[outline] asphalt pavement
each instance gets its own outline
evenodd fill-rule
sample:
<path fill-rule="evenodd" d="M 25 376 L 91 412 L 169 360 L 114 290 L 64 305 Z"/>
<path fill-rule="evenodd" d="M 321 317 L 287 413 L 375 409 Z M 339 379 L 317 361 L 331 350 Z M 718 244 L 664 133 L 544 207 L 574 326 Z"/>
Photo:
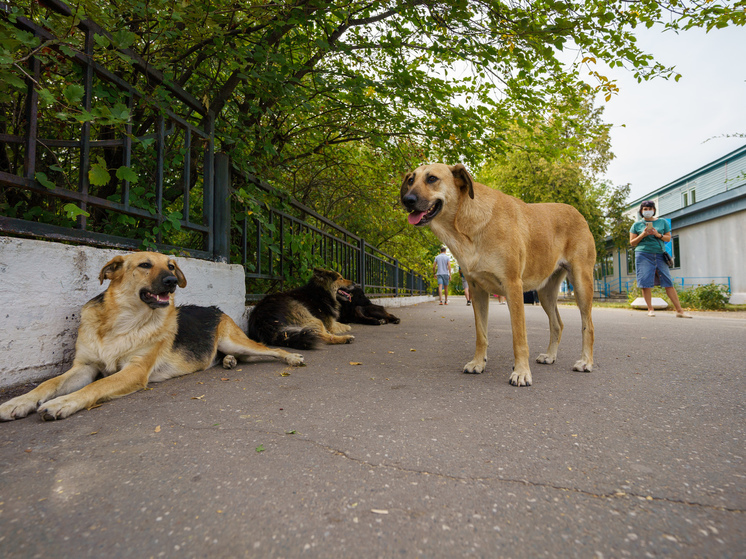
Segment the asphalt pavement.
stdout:
<path fill-rule="evenodd" d="M 274 361 L 251 362 L 229 371 L 218 368 L 165 382 L 58 422 L 43 422 L 36 416 L 0 425 L 0 555 L 5 558 L 160 557 L 350 557 L 482 557 L 489 558 L 746 557 L 745 387 L 743 354 L 746 320 L 742 315 L 698 313 L 690 320 L 626 309 L 595 309 L 595 368 L 591 374 L 571 371 L 580 354 L 580 320 L 577 308 L 561 308 L 565 328 L 556 365 L 532 364 L 533 386 L 518 388 L 507 383 L 513 362 L 508 307 L 491 302 L 489 363 L 482 376 L 461 373 L 474 351 L 474 316 L 461 297 L 444 307 L 432 302 L 391 310 L 401 318 L 401 325 L 353 326 L 354 343 L 303 352 L 308 366 L 293 369 Z M 529 341 L 533 356 L 545 351 L 549 336 L 547 320 L 540 306 L 525 306 Z"/>

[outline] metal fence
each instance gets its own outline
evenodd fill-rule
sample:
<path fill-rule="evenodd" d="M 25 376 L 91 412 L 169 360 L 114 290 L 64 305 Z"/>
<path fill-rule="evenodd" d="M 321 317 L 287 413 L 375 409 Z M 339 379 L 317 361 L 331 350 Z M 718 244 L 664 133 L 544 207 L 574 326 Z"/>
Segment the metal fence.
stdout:
<path fill-rule="evenodd" d="M 223 179 L 225 174 L 230 174 L 228 158 L 219 154 L 216 163 L 218 183 L 230 183 L 234 194 L 236 189 L 242 188 L 253 192 L 252 201 L 243 201 L 234 195 L 232 201 L 231 215 L 239 217 L 232 226 L 230 242 L 232 261 L 240 262 L 246 270 L 248 299 L 257 299 L 264 293 L 288 282 L 297 283 L 296 278 L 309 276 L 314 266 L 331 267 L 363 287 L 367 293 L 382 296 L 402 296 L 428 293 L 429 283 L 421 274 L 400 264 L 397 259 L 377 249 L 358 236 L 322 216 L 310 208 L 295 201 L 248 173 L 235 173 L 233 178 Z M 275 203 L 267 204 L 268 197 Z"/>
<path fill-rule="evenodd" d="M 202 103 L 149 66 L 134 50 L 117 47 L 113 36 L 90 19 L 79 20 L 62 41 L 32 21 L 18 17 L 14 25 L 47 43 L 54 56 L 28 58 L 26 87 L 12 90 L 0 103 L 0 233 L 124 249 L 157 249 L 209 260 L 243 263 L 247 278 L 247 292 L 252 299 L 309 275 L 313 265 L 334 268 L 378 295 L 397 296 L 428 292 L 427 280 L 362 239 L 248 174 L 231 173 L 229 157 L 214 153 L 214 117 Z M 39 94 L 45 91 L 81 105 L 72 114 L 60 117 L 61 109 Z M 63 17 L 74 19 L 70 7 L 58 0 L 45 0 L 45 5 Z M 236 192 L 250 192 L 250 196 L 238 197 Z M 0 12 L 8 7 L 0 2 Z"/>

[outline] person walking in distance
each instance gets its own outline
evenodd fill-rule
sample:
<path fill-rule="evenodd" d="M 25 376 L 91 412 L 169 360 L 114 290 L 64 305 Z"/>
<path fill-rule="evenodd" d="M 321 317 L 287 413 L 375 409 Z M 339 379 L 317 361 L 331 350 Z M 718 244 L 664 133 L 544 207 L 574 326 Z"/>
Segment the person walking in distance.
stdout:
<path fill-rule="evenodd" d="M 436 277 L 438 285 L 438 291 L 440 304 L 448 304 L 448 288 L 450 280 L 451 271 L 450 266 L 450 257 L 446 252 L 446 247 L 442 246 L 439 254 L 435 258 L 433 266 L 433 272 Z"/>

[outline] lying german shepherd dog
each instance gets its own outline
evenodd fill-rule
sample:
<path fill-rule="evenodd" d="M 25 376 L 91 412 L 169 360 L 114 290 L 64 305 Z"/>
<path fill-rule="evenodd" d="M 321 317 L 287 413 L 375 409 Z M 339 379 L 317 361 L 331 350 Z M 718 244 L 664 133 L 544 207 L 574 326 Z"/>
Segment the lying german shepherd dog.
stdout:
<path fill-rule="evenodd" d="M 299 349 L 311 349 L 321 342 L 328 344 L 352 343 L 354 336 L 346 334 L 352 327 L 338 322 L 340 310 L 339 298 L 350 299 L 347 289 L 354 283 L 337 272 L 316 268 L 310 280 L 306 285 L 290 290 L 267 295 L 256 304 L 249 317 L 248 334 L 250 338 L 267 344 L 284 346 Z"/>
<path fill-rule="evenodd" d="M 223 364 L 229 369 L 237 363 L 236 359 L 256 356 L 278 358 L 293 366 L 303 365 L 303 356 L 278 349 L 272 349 L 248 339 L 232 319 L 215 307 L 174 306 L 175 287 L 186 287 L 186 279 L 174 260 L 170 256 L 149 252 L 140 252 L 115 257 L 102 268 L 99 277 L 101 283 L 108 279 L 110 283 L 106 290 L 83 306 L 72 368 L 65 373 L 43 383 L 28 393 L 10 400 L 0 406 L 0 420 L 11 420 L 23 417 L 35 410 L 45 419 L 62 419 L 97 403 L 126 395 L 146 387 L 149 382 L 158 382 L 202 370 L 213 365 L 218 351 L 226 355 Z"/>
<path fill-rule="evenodd" d="M 564 204 L 529 204 L 474 181 L 463 165 L 432 164 L 420 167 L 406 174 L 401 185 L 400 201 L 409 213 L 408 221 L 415 226 L 429 225 L 437 237 L 450 248 L 466 277 L 471 290 L 477 338 L 474 358 L 464 366 L 464 373 L 483 373 L 487 360 L 487 329 L 490 293 L 505 295 L 509 307 L 513 337 L 514 367 L 509 380 L 512 385 L 532 385 L 522 292 L 536 290 L 541 304 L 549 318 L 550 340 L 548 350 L 536 358 L 537 363 L 550 364 L 555 362 L 563 325 L 556 305 L 560 284 L 567 275 L 574 286 L 582 323 L 582 353 L 572 370 L 588 372 L 592 371 L 594 332 L 591 314 L 593 295 L 593 273 L 596 255 L 594 239 L 585 219 L 575 208 Z"/>
<path fill-rule="evenodd" d="M 364 290 L 359 285 L 355 284 L 351 288 L 347 289 L 343 296 L 338 291 L 338 299 L 340 303 L 340 312 L 339 321 L 343 323 L 354 323 L 374 325 L 380 325 L 389 323 L 400 324 L 400 319 L 394 315 L 386 311 L 385 307 L 373 303 L 365 294 Z"/>

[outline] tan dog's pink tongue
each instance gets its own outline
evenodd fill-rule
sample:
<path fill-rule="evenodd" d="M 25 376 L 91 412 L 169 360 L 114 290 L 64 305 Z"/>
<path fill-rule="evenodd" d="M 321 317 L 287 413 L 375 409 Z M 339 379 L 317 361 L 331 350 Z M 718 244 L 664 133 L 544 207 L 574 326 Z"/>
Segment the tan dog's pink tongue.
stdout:
<path fill-rule="evenodd" d="M 413 212 L 409 214 L 408 215 L 408 219 L 409 223 L 415 225 L 420 222 L 422 218 L 425 214 L 425 212 Z"/>

